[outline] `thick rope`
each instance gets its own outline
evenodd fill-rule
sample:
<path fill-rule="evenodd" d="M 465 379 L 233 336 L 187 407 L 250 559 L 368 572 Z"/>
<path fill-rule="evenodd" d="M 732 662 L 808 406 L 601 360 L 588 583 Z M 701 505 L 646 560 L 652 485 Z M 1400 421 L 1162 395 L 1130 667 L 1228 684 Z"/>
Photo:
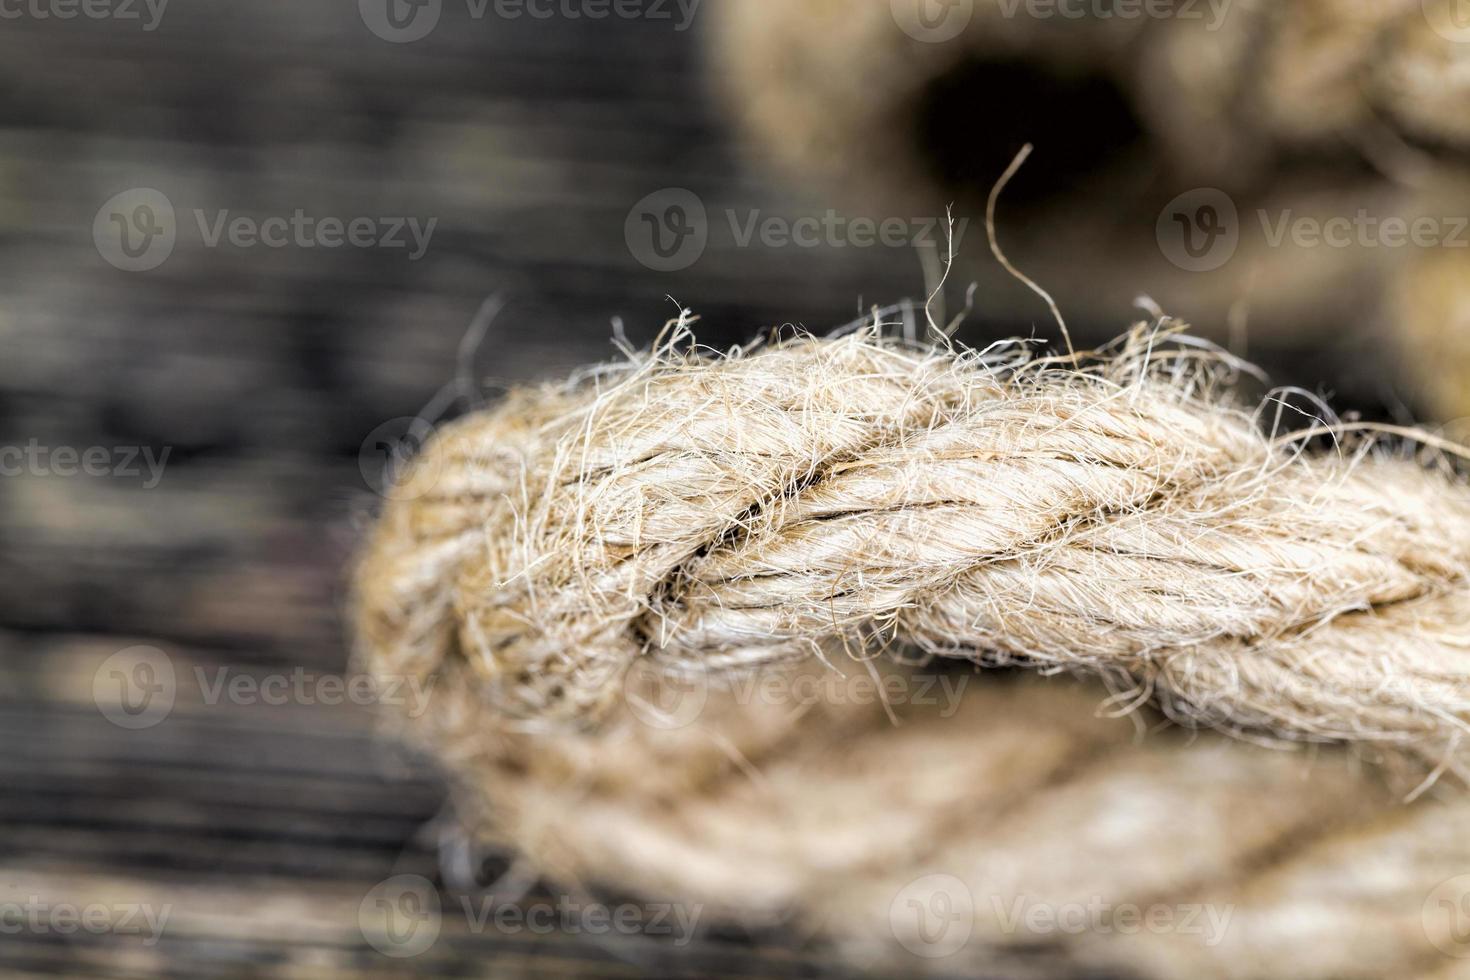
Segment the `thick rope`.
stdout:
<path fill-rule="evenodd" d="M 1078 360 L 1031 357 L 1023 344 L 976 352 L 914 347 L 867 330 L 837 339 L 802 338 L 721 358 L 693 350 L 682 329 L 653 353 L 509 398 L 444 429 L 400 478 L 356 572 L 354 616 L 365 666 L 387 680 L 420 679 L 434 699 L 410 732 L 458 777 L 457 805 L 473 837 L 519 854 L 563 887 L 602 886 L 703 911 L 707 922 L 786 923 L 854 968 L 1045 977 L 1448 978 L 1469 949 L 1451 912 L 1470 890 L 1469 803 L 1444 770 L 1459 771 L 1470 684 L 1470 493 L 1447 468 L 1364 442 L 1312 454 L 1232 401 L 1233 361 L 1141 327 L 1110 353 Z M 1099 716 L 1106 695 L 1123 708 L 1151 697 L 1174 717 L 1284 744 L 1348 742 L 1291 753 L 1167 729 L 1146 705 L 1127 718 Z M 1108 688 L 997 670 L 998 663 L 1103 675 Z M 1358 760 L 1362 755 L 1415 761 L 1401 787 Z M 1175 915 L 1178 929 L 1127 929 L 1125 918 L 1143 908 Z M 899 697 L 856 698 L 852 684 L 873 678 Z M 1044 929 L 1047 914 L 1084 916 L 1084 931 Z M 940 911 L 958 932 L 936 931 L 914 909 Z"/>
<path fill-rule="evenodd" d="M 641 656 L 681 673 L 742 671 L 843 646 L 852 651 L 901 646 L 975 661 L 1101 672 L 1189 722 L 1292 739 L 1382 743 L 1442 761 L 1462 736 L 1470 707 L 1470 492 L 1445 472 L 1369 444 L 1310 455 L 1231 402 L 1229 360 L 1138 329 L 1115 353 L 1080 363 L 1028 358 L 1015 346 L 979 353 L 914 348 L 865 331 L 836 340 L 799 339 L 748 354 L 715 358 L 664 346 L 653 356 L 515 398 L 444 431 L 402 486 L 423 488 L 389 512 L 358 578 L 366 644 L 430 664 L 454 647 L 506 718 L 531 726 L 596 721 L 620 695 L 623 672 Z M 426 605 L 409 598 L 422 585 L 438 597 Z"/>

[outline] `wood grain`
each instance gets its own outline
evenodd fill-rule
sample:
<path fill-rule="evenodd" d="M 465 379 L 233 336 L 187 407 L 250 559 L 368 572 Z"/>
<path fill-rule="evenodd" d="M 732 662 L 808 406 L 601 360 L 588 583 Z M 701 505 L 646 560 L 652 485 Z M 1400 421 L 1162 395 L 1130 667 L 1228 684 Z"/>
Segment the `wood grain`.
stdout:
<path fill-rule="evenodd" d="M 624 217 L 641 196 L 670 185 L 692 187 L 711 208 L 794 215 L 822 208 L 754 175 L 722 124 L 702 69 L 702 36 L 646 21 L 468 20 L 454 2 L 431 39 L 391 45 L 368 33 L 353 4 L 174 2 L 154 32 L 113 20 L 6 19 L 0 46 L 0 446 L 169 452 L 162 480 L 20 472 L 0 480 L 0 907 L 172 906 L 162 937 L 29 929 L 0 937 L 0 973 L 17 977 L 448 977 L 817 976 L 822 957 L 741 936 L 703 935 L 687 949 L 654 939 L 478 930 L 452 912 L 428 953 L 396 961 L 366 942 L 357 909 L 371 887 L 394 873 L 440 877 L 433 825 L 446 791 L 432 765 L 374 738 L 372 710 L 348 704 L 245 704 L 205 697 L 196 675 L 340 677 L 350 669 L 340 614 L 344 565 L 376 500 L 358 465 L 362 441 L 383 421 L 417 412 L 454 373 L 457 345 L 481 300 L 498 291 L 508 304 L 474 363 L 489 387 L 611 355 L 612 317 L 645 343 L 682 302 L 699 306 L 708 340 L 721 344 L 793 319 L 824 328 L 860 305 L 921 291 L 914 255 L 740 248 L 723 235 L 693 268 L 665 275 L 641 266 L 624 242 Z M 289 216 L 296 208 L 318 216 L 413 216 L 439 220 L 428 252 L 416 263 L 391 250 L 207 247 L 191 212 Z M 175 252 L 155 271 L 129 274 L 107 265 L 92 240 L 93 217 L 111 194 L 140 185 L 164 191 L 182 217 Z M 178 669 L 177 703 L 157 726 L 129 732 L 108 722 L 94 700 L 94 677 L 110 655 L 142 643 L 158 650 Z"/>

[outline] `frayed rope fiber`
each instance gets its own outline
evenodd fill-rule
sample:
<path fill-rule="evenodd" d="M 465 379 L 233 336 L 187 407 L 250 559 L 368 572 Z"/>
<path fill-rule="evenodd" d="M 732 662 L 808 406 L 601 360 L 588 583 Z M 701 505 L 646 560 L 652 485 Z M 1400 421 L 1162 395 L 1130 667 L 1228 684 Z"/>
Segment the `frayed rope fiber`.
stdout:
<path fill-rule="evenodd" d="M 670 674 L 728 674 L 840 652 L 864 657 L 886 648 L 1000 664 L 1103 674 L 1121 700 L 1150 698 L 1172 718 L 1251 735 L 1385 747 L 1461 772 L 1456 747 L 1470 717 L 1470 492 L 1448 470 L 1366 441 L 1309 454 L 1303 438 L 1273 435 L 1233 395 L 1234 361 L 1141 326 L 1107 352 L 1080 358 L 1030 356 L 1022 343 L 977 351 L 909 344 L 871 328 L 827 340 L 805 336 L 718 357 L 693 347 L 682 323 L 653 351 L 554 385 L 514 392 L 496 409 L 466 417 L 439 433 L 402 479 L 356 573 L 357 629 L 373 669 L 430 673 L 452 658 L 475 689 L 484 725 L 523 732 L 599 724 L 622 696 L 624 672 L 639 659 Z"/>
<path fill-rule="evenodd" d="M 1470 798 L 1444 772 L 1461 775 L 1470 637 L 1470 493 L 1438 454 L 1353 442 L 1286 434 L 1238 403 L 1235 361 L 1168 330 L 1139 327 L 1103 354 L 1045 357 L 1019 342 L 978 351 L 906 343 L 875 326 L 830 339 L 802 336 L 721 355 L 695 348 L 684 317 L 652 351 L 507 398 L 443 428 L 399 477 L 355 571 L 353 614 L 363 666 L 385 679 L 414 678 L 434 693 L 427 712 L 391 717 L 450 770 L 464 838 L 446 849 L 445 883 L 473 881 L 475 847 L 486 844 L 569 890 L 608 889 L 701 912 L 704 923 L 782 929 L 831 952 L 835 970 L 1031 978 L 1452 979 L 1470 949 L 1454 911 L 1470 891 Z M 1167 724 L 1167 716 L 1245 736 L 1232 738 Z"/>

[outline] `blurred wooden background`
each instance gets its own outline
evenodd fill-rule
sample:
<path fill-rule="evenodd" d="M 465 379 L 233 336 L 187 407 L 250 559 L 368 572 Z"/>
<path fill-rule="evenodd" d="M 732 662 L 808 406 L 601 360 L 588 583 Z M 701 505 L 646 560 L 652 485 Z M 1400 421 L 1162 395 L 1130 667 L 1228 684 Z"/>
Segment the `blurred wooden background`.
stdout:
<path fill-rule="evenodd" d="M 0 971 L 7 976 L 201 977 L 819 975 L 820 955 L 753 949 L 746 936 L 705 937 L 690 951 L 659 943 L 474 933 L 450 915 L 434 948 L 416 959 L 387 959 L 365 943 L 356 915 L 366 891 L 392 873 L 438 873 L 431 828 L 445 789 L 431 768 L 371 739 L 371 712 L 348 706 L 205 703 L 186 680 L 170 716 L 136 732 L 111 725 L 93 702 L 93 679 L 109 655 L 141 643 L 163 650 L 183 679 L 197 666 L 243 676 L 340 674 L 348 664 L 339 615 L 344 563 L 375 499 L 359 468 L 359 447 L 380 422 L 416 413 L 453 372 L 456 349 L 478 304 L 493 292 L 508 302 L 475 363 L 491 382 L 537 376 L 611 354 L 612 316 L 642 343 L 683 303 L 699 309 L 704 340 L 722 344 L 789 320 L 824 329 L 875 303 L 923 291 L 913 252 L 738 249 L 718 240 L 692 269 L 660 274 L 638 263 L 624 241 L 624 219 L 637 200 L 666 186 L 690 187 L 709 205 L 794 216 L 815 208 L 755 175 L 724 128 L 701 63 L 702 30 L 663 20 L 475 19 L 453 1 L 430 38 L 393 45 L 370 33 L 353 2 L 173 0 L 154 31 L 139 21 L 21 17 L 0 22 L 0 445 L 169 451 L 162 478 L 21 473 L 0 478 L 0 905 L 171 904 L 171 919 L 156 946 L 130 935 L 24 930 L 0 937 Z M 193 212 L 438 219 L 427 255 L 412 263 L 401 250 L 204 247 Z M 131 274 L 105 263 L 91 235 L 95 214 L 111 196 L 136 186 L 162 190 L 179 212 L 179 242 L 161 268 Z"/>

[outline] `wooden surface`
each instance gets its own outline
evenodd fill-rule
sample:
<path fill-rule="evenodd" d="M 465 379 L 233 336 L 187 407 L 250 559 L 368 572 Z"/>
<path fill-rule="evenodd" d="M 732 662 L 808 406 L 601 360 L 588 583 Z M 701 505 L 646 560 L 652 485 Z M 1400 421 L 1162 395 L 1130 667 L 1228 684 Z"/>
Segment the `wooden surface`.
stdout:
<path fill-rule="evenodd" d="M 676 311 L 668 294 L 701 310 L 707 340 L 721 344 L 788 320 L 826 327 L 873 302 L 921 291 L 913 253 L 764 252 L 717 243 L 693 269 L 665 275 L 639 265 L 624 242 L 624 219 L 636 200 L 665 186 L 694 187 L 708 204 L 797 214 L 801 206 L 748 170 L 721 125 L 700 66 L 701 33 L 652 22 L 467 21 L 452 3 L 434 36 L 413 45 L 388 45 L 365 30 L 354 3 L 176 1 L 154 32 L 116 21 L 0 20 L 0 446 L 167 448 L 170 457 L 156 487 L 134 477 L 25 474 L 0 479 L 0 909 L 146 906 L 172 909 L 161 938 L 29 928 L 0 936 L 0 975 L 18 976 L 204 977 L 818 975 L 822 956 L 754 944 L 745 935 L 703 936 L 690 949 L 655 940 L 480 930 L 450 912 L 432 949 L 411 959 L 386 958 L 366 943 L 357 912 L 367 891 L 390 874 L 439 875 L 433 824 L 446 790 L 431 766 L 372 739 L 372 711 L 347 705 L 205 703 L 193 667 L 248 677 L 341 675 L 348 663 L 339 615 L 343 564 L 376 501 L 358 466 L 361 443 L 382 421 L 417 412 L 453 373 L 456 348 L 479 302 L 494 291 L 508 301 L 474 367 L 492 382 L 535 376 L 608 355 L 614 315 L 643 343 Z M 422 262 L 376 250 L 212 249 L 182 230 L 173 255 L 153 272 L 123 273 L 104 262 L 92 239 L 93 216 L 110 196 L 132 187 L 156 187 L 184 211 L 437 217 L 439 227 Z M 125 731 L 101 715 L 92 683 L 109 656 L 142 643 L 162 651 L 179 672 L 178 704 L 156 727 Z"/>

